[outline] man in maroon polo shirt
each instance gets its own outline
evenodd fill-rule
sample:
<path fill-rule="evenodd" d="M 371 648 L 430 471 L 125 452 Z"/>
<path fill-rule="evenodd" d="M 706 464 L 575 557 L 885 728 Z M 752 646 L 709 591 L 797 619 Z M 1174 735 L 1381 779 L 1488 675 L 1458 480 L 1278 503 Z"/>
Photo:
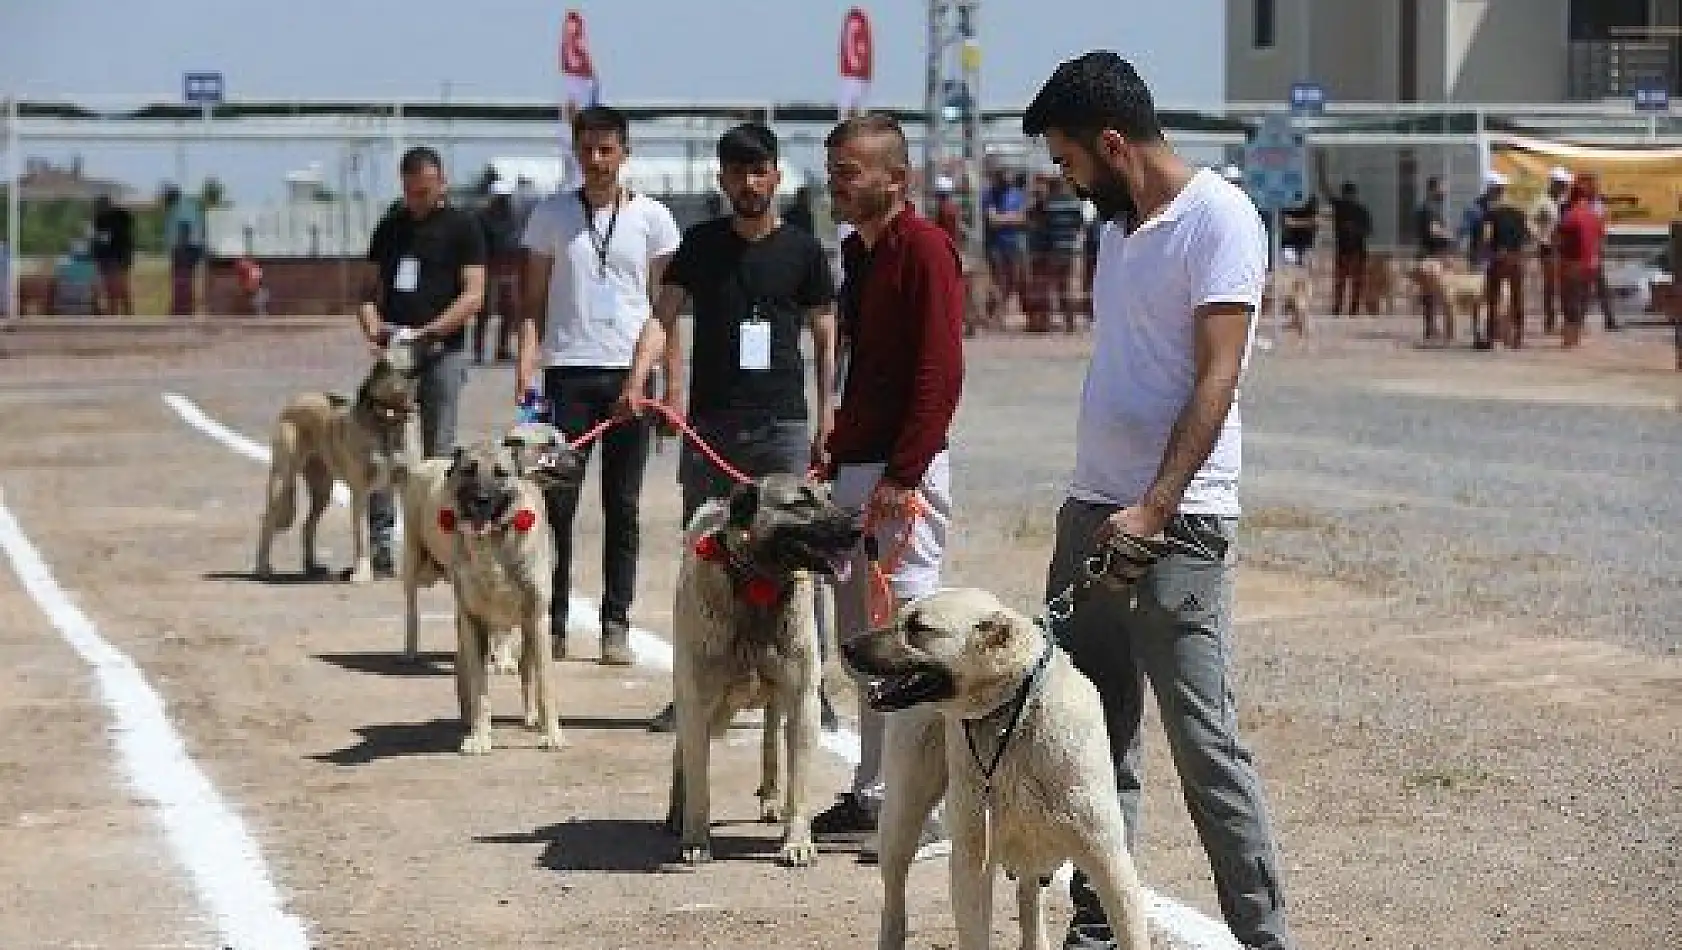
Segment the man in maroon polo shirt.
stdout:
<path fill-rule="evenodd" d="M 843 247 L 844 276 L 840 293 L 841 332 L 848 352 L 844 387 L 824 461 L 833 478 L 833 498 L 842 507 L 864 511 L 873 532 L 895 606 L 938 589 L 951 506 L 947 435 L 961 393 L 964 292 L 960 258 L 948 234 L 935 223 L 919 216 L 906 199 L 910 162 L 904 133 L 890 116 L 866 115 L 843 121 L 826 138 L 828 183 L 836 216 L 854 226 Z M 885 748 L 940 749 L 939 718 L 921 707 L 882 716 L 860 703 L 861 758 L 850 788 L 834 806 L 813 818 L 817 835 L 874 832 L 882 802 L 884 733 L 887 729 L 928 731 L 928 741 L 914 745 L 887 744 Z M 871 573 L 861 551 L 849 577 L 835 591 L 838 634 L 844 640 L 870 626 Z M 916 857 L 937 855 L 943 837 L 932 821 Z M 904 803 L 919 822 L 935 803 Z"/>

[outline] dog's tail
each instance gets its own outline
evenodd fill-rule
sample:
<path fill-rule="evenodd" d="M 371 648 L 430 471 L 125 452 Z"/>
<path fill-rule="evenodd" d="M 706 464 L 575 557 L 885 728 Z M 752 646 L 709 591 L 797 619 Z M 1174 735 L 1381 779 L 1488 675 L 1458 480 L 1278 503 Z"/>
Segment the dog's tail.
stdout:
<path fill-rule="evenodd" d="M 296 489 L 297 473 L 295 469 L 298 447 L 297 427 L 289 420 L 282 420 L 277 425 L 271 439 L 271 460 L 268 484 L 268 503 L 275 531 L 287 531 L 294 524 L 296 509 Z"/>

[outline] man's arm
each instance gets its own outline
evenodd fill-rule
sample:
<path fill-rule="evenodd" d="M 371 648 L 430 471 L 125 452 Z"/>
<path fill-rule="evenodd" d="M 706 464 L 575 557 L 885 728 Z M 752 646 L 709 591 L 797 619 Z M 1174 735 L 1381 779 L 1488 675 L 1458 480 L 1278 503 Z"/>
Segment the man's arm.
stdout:
<path fill-rule="evenodd" d="M 367 259 L 371 265 L 366 272 L 357 316 L 361 331 L 369 343 L 378 346 L 381 342 L 383 317 L 379 310 L 379 303 L 383 295 L 381 265 L 386 256 L 389 233 L 389 215 L 377 223 L 370 239 Z"/>
<path fill-rule="evenodd" d="M 677 325 L 678 316 L 689 295 L 682 287 L 670 284 L 661 285 L 659 294 L 654 302 L 651 318 L 645 322 L 637 340 L 632 362 L 615 413 L 621 416 L 633 415 L 631 400 L 642 396 L 657 361 L 669 360 L 670 350 L 681 348 L 681 337 Z"/>
<path fill-rule="evenodd" d="M 676 330 L 676 316 L 682 305 L 681 298 L 672 312 L 672 324 L 663 328 L 663 338 L 659 350 L 662 368 L 662 387 L 661 398 L 666 406 L 681 416 L 683 412 L 682 393 L 683 371 L 683 359 L 681 333 Z M 649 290 L 651 305 L 657 307 L 661 299 L 666 296 L 663 280 L 673 255 L 668 253 L 651 258 L 649 269 Z"/>
<path fill-rule="evenodd" d="M 917 348 L 918 354 L 909 404 L 883 475 L 883 481 L 906 491 L 917 488 L 929 464 L 943 447 L 960 397 L 963 376 L 962 337 L 964 293 L 957 254 L 943 234 L 922 234 L 907 252 L 913 255 L 907 282 L 906 318 L 917 338 L 906 343 Z"/>
<path fill-rule="evenodd" d="M 838 334 L 836 313 L 833 304 L 809 309 L 808 314 L 814 349 L 813 358 L 818 394 L 818 421 L 813 442 L 812 462 L 816 465 L 823 464 L 828 436 L 833 429 L 836 393 Z"/>
<path fill-rule="evenodd" d="M 462 327 L 483 306 L 485 275 L 485 267 L 483 263 L 464 265 L 461 270 L 462 291 L 446 309 L 422 328 L 423 334 L 433 338 L 447 336 Z"/>
<path fill-rule="evenodd" d="M 1249 329 L 1250 305 L 1243 303 L 1210 303 L 1196 309 L 1194 334 L 1195 380 L 1191 396 L 1176 418 L 1157 474 L 1138 503 L 1158 531 L 1177 513 L 1186 489 L 1212 452 L 1236 396 Z"/>
<path fill-rule="evenodd" d="M 550 282 L 554 259 L 550 254 L 533 246 L 526 256 L 522 279 L 521 312 L 518 335 L 516 370 L 516 399 L 521 398 L 526 391 L 531 388 L 538 375 L 542 339 L 546 332 L 546 316 Z"/>

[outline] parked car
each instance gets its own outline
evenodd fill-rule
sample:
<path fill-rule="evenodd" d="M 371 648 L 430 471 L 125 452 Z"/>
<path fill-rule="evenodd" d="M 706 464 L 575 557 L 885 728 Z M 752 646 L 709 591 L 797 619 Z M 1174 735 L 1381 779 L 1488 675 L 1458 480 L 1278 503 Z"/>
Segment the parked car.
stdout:
<path fill-rule="evenodd" d="M 1668 249 L 1659 251 L 1641 260 L 1609 265 L 1606 272 L 1607 282 L 1618 311 L 1644 313 L 1653 311 L 1655 302 L 1653 282 L 1669 284 L 1675 280 Z"/>

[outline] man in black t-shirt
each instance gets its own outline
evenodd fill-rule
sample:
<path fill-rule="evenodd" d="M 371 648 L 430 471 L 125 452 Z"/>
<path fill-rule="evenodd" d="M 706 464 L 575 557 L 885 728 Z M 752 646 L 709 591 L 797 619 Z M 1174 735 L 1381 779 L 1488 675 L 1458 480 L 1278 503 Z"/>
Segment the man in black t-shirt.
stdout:
<path fill-rule="evenodd" d="M 817 461 L 831 428 L 836 387 L 836 331 L 833 278 L 825 251 L 812 233 L 781 223 L 774 207 L 779 180 L 777 138 L 768 127 L 750 122 L 727 131 L 719 140 L 720 183 L 734 212 L 690 227 L 665 271 L 652 318 L 643 325 L 618 412 L 629 416 L 633 398 L 643 393 L 686 301 L 693 304 L 688 419 L 699 436 L 750 479 L 774 473 L 802 474 Z M 727 495 L 731 482 L 692 446 L 685 445 L 678 464 L 685 526 L 705 499 Z M 801 332 L 810 326 L 818 401 L 815 434 L 808 409 Z M 670 727 L 670 705 L 650 726 L 659 731 Z"/>
<path fill-rule="evenodd" d="M 1481 226 L 1481 245 L 1488 253 L 1485 289 L 1485 328 L 1474 345 L 1481 349 L 1490 349 L 1496 341 L 1513 348 L 1521 348 L 1523 337 L 1523 271 L 1524 253 L 1531 240 L 1528 216 L 1524 210 L 1512 202 L 1505 185 L 1492 185 L 1488 191 L 1489 201 Z M 1499 315 L 1498 306 L 1503 285 L 1507 288 L 1508 302 L 1507 317 L 1503 320 Z"/>
<path fill-rule="evenodd" d="M 100 195 L 95 199 L 91 253 L 99 274 L 104 313 L 119 315 L 132 315 L 134 311 L 130 278 L 135 252 L 135 231 L 134 218 L 129 210 L 114 203 L 108 196 Z"/>
<path fill-rule="evenodd" d="M 1339 195 L 1329 198 L 1333 211 L 1333 233 L 1335 249 L 1334 290 L 1334 315 L 1342 314 L 1346 287 L 1349 292 L 1349 316 L 1359 312 L 1365 297 L 1365 281 L 1368 262 L 1368 242 L 1372 229 L 1372 219 L 1369 211 L 1359 197 L 1357 187 L 1353 181 L 1344 181 Z"/>
<path fill-rule="evenodd" d="M 375 279 L 366 286 L 358 317 L 365 338 L 373 348 L 385 346 L 395 335 L 422 343 L 417 393 L 423 451 L 427 457 L 442 457 L 454 450 L 458 398 L 466 380 L 465 327 L 483 305 L 486 253 L 483 229 L 473 215 L 444 203 L 446 184 L 438 154 L 431 148 L 415 147 L 404 154 L 400 164 L 403 198 L 375 227 L 367 257 L 375 266 Z M 370 498 L 369 519 L 374 574 L 389 577 L 393 572 L 391 538 L 396 516 L 389 492 L 375 492 Z"/>

